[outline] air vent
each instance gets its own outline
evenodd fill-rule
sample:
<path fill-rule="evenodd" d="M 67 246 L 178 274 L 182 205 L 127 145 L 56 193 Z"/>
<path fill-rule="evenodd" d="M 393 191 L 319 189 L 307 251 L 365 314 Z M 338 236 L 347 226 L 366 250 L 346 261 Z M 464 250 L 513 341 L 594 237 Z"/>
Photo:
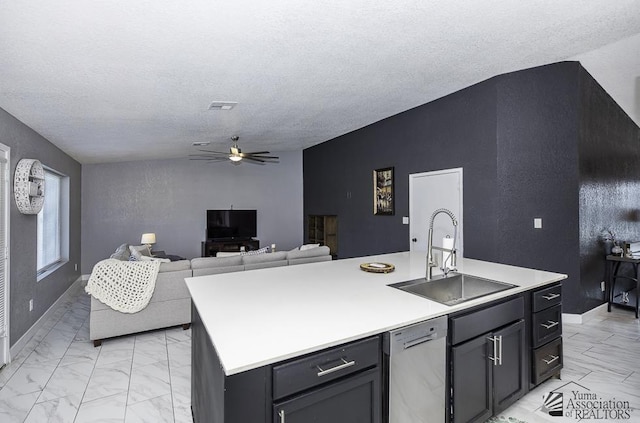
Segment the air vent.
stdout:
<path fill-rule="evenodd" d="M 211 110 L 230 110 L 234 108 L 238 103 L 237 102 L 229 101 L 214 101 L 209 105 L 208 109 Z"/>
<path fill-rule="evenodd" d="M 210 145 L 210 142 L 203 141 L 201 142 L 194 142 L 193 141 L 192 146 L 206 146 Z"/>

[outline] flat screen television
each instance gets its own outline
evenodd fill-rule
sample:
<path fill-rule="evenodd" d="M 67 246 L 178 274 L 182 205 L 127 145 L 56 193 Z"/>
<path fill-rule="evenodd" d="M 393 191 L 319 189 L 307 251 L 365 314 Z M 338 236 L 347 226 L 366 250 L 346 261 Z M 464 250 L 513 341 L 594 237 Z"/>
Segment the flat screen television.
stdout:
<path fill-rule="evenodd" d="M 257 236 L 257 210 L 207 210 L 207 239 L 212 240 L 239 239 L 249 239 Z"/>

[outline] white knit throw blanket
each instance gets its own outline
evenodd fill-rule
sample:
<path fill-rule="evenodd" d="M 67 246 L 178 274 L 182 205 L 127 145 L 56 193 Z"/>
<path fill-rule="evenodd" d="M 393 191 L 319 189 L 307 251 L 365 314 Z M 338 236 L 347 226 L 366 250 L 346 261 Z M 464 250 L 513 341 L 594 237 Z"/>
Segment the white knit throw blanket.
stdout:
<path fill-rule="evenodd" d="M 88 281 L 85 291 L 103 303 L 115 310 L 126 313 L 135 313 L 145 308 L 149 302 L 153 294 L 160 265 L 160 261 L 123 261 L 115 259 L 107 259 L 99 262 L 95 265 Z"/>

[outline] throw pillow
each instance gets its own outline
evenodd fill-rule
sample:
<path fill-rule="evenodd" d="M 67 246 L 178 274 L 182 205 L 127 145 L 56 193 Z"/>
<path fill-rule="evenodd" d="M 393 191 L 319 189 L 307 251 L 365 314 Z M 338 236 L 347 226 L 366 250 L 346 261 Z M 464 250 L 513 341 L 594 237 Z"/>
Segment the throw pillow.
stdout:
<path fill-rule="evenodd" d="M 110 258 L 119 260 L 126 261 L 129 259 L 130 253 L 128 246 L 128 244 L 124 243 L 117 248 L 113 254 L 111 254 Z"/>
<path fill-rule="evenodd" d="M 307 244 L 303 245 L 300 247 L 300 251 L 302 251 L 310 249 L 319 247 L 321 245 L 318 243 L 314 244 Z"/>
<path fill-rule="evenodd" d="M 133 253 L 133 249 L 134 250 L 138 251 L 141 255 L 148 256 L 150 257 L 151 255 L 150 248 L 145 245 L 140 245 L 138 246 L 129 246 L 130 251 Z"/>
<path fill-rule="evenodd" d="M 267 253 L 270 251 L 270 247 L 264 247 L 257 250 L 248 251 L 240 254 L 243 256 L 249 256 L 262 254 Z"/>
<path fill-rule="evenodd" d="M 131 261 L 138 261 L 142 260 L 142 256 L 143 256 L 140 250 L 137 249 L 136 246 L 129 246 L 129 248 L 131 255 L 129 259 Z"/>

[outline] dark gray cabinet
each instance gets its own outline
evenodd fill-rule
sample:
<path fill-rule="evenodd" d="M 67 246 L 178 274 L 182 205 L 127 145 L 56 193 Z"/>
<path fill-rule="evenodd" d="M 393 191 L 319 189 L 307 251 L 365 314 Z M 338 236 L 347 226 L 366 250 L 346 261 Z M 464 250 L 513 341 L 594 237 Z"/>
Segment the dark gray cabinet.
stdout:
<path fill-rule="evenodd" d="M 374 336 L 271 365 L 264 366 L 231 375 L 225 375 L 210 337 L 196 307 L 192 302 L 192 412 L 195 423 L 356 423 L 381 423 L 382 407 L 382 395 L 381 380 L 382 376 L 380 336 Z"/>
<path fill-rule="evenodd" d="M 562 310 L 561 306 L 562 294 L 561 284 L 556 284 L 532 292 L 531 337 L 531 344 L 532 348 L 531 355 L 532 359 L 531 370 L 531 382 L 534 386 L 553 376 L 559 377 L 563 364 L 562 337 Z"/>
<path fill-rule="evenodd" d="M 274 403 L 273 408 L 273 423 L 307 423 L 311 422 L 326 423 L 352 423 L 356 422 L 371 423 L 380 423 L 381 409 L 380 373 L 376 368 L 351 377 L 340 380 L 320 388 L 295 396 L 290 399 Z"/>
<path fill-rule="evenodd" d="M 525 375 L 528 364 L 528 356 L 525 340 L 524 301 L 520 296 L 505 302 L 489 306 L 461 316 L 451 317 L 452 336 L 451 357 L 451 383 L 452 398 L 451 421 L 455 423 L 482 422 L 507 408 L 528 391 L 528 380 Z"/>

